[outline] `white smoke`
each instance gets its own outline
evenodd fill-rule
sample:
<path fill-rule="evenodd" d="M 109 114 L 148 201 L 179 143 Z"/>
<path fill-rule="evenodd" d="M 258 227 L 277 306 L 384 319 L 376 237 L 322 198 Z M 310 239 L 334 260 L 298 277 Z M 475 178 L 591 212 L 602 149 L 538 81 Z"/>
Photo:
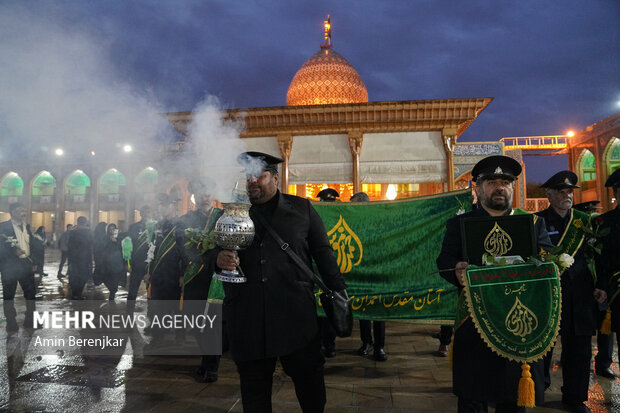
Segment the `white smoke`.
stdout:
<path fill-rule="evenodd" d="M 107 153 L 118 158 L 122 146 L 128 144 L 139 150 L 149 150 L 161 135 L 170 134 L 169 124 L 160 114 L 163 108 L 148 91 L 137 89 L 123 82 L 109 62 L 105 43 L 84 31 L 68 30 L 53 22 L 24 9 L 3 7 L 0 14 L 0 129 L 5 144 L 11 152 L 27 145 L 29 154 L 52 157 L 55 148 L 62 147 L 68 156 L 82 156 L 94 151 L 99 155 Z"/>
<path fill-rule="evenodd" d="M 212 195 L 222 202 L 231 202 L 235 188 L 243 190 L 245 186 L 245 177 L 241 166 L 237 160 L 238 156 L 245 151 L 245 144 L 239 135 L 244 126 L 242 118 L 237 121 L 226 121 L 222 119 L 221 105 L 217 98 L 209 96 L 194 109 L 192 122 L 189 128 L 190 141 L 197 157 L 200 176 L 205 177 L 215 182 L 216 186 Z"/>

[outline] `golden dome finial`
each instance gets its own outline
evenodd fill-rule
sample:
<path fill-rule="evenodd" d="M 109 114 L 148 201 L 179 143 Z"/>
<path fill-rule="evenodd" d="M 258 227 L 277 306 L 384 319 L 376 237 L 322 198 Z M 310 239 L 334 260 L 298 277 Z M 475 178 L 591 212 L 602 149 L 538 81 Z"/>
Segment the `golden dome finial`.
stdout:
<path fill-rule="evenodd" d="M 323 49 L 327 49 L 331 48 L 331 29 L 330 16 L 328 13 L 327 20 L 324 20 L 324 43 L 320 46 L 322 50 Z"/>

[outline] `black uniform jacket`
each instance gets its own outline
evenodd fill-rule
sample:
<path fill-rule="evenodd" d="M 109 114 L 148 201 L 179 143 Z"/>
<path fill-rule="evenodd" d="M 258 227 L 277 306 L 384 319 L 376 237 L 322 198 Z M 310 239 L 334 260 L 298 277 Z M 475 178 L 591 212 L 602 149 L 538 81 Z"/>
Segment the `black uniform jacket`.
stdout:
<path fill-rule="evenodd" d="M 476 331 L 472 321 L 470 317 L 461 326 L 456 329 L 453 344 L 453 392 L 459 397 L 482 401 L 505 402 L 516 402 L 518 385 L 521 374 L 521 364 L 502 357 L 493 352 L 484 342 Z M 463 261 L 460 220 L 466 217 L 490 216 L 481 206 L 472 211 L 458 216 L 447 221 L 445 234 L 441 252 L 437 260 L 437 265 L 440 270 L 454 268 L 457 262 Z M 535 383 L 536 397 L 536 404 L 542 403 L 544 399 L 544 377 L 543 364 L 542 359 L 534 363 L 530 363 L 531 373 Z M 550 250 L 552 247 L 544 223 L 544 219 L 536 219 L 534 230 L 538 241 L 538 247 Z M 454 271 L 440 272 L 442 277 L 461 289 Z M 508 210 L 505 215 L 509 215 L 512 211 Z"/>
<path fill-rule="evenodd" d="M 600 263 L 600 270 L 599 277 L 604 276 L 610 283 L 618 281 L 618 277 L 611 279 L 612 275 L 620 271 L 620 206 L 601 215 L 602 226 L 610 228 L 610 232 L 602 239 L 603 243 L 602 255 L 599 257 Z M 616 332 L 620 332 L 620 295 L 611 303 L 612 317 L 612 330 Z"/>
<path fill-rule="evenodd" d="M 93 245 L 93 237 L 89 227 L 79 227 L 79 226 L 71 230 L 71 234 L 68 243 L 68 249 L 69 275 L 72 276 L 81 278 L 85 280 L 89 279 L 92 275 Z"/>
<path fill-rule="evenodd" d="M 564 335 L 592 335 L 596 333 L 597 326 L 598 306 L 593 294 L 595 286 L 593 279 L 587 268 L 582 245 L 574 256 L 574 263 L 560 275 L 561 282 L 562 302 L 560 333 Z M 550 207 L 535 214 L 544 218 L 545 222 L 552 244 L 557 245 L 566 229 L 570 218 L 570 213 L 563 218 Z"/>
<path fill-rule="evenodd" d="M 138 240 L 141 233 L 146 230 L 145 220 L 141 220 L 129 226 L 129 236 L 132 242 L 132 250 L 130 266 L 131 266 L 131 273 L 135 276 L 143 277 L 146 273 L 146 261 L 149 245 L 146 243 L 139 247 L 138 244 Z"/>
<path fill-rule="evenodd" d="M 223 311 L 233 358 L 237 361 L 252 360 L 287 355 L 305 346 L 319 335 L 313 284 L 265 230 L 254 215 L 256 233 L 252 245 L 247 249 L 239 251 L 240 265 L 247 278 L 247 283 L 236 284 L 224 283 L 225 295 Z M 292 195 L 282 194 L 278 190 L 273 201 L 273 208 L 263 215 L 280 237 L 312 268 L 312 258 L 316 262 L 319 274 L 329 288 L 339 291 L 346 287 L 327 237 L 323 223 L 309 201 Z M 250 212 L 253 216 L 261 206 L 252 206 Z"/>
<path fill-rule="evenodd" d="M 151 277 L 151 298 L 155 300 L 175 300 L 180 298 L 180 290 L 179 280 L 183 275 L 184 270 L 189 262 L 184 244 L 183 230 L 178 222 L 170 220 L 158 222 L 155 238 L 155 251 L 154 258 L 150 265 L 149 269 Z M 163 241 L 169 235 L 175 239 L 174 245 L 167 252 L 162 250 Z"/>
<path fill-rule="evenodd" d="M 12 221 L 10 220 L 0 223 L 0 234 L 4 235 L 0 237 L 0 270 L 2 279 L 7 280 L 17 279 L 26 274 L 32 273 L 33 271 L 32 267 L 33 263 L 29 258 L 20 258 L 16 255 L 15 250 L 10 244 L 5 237 L 11 237 L 15 238 L 15 230 L 14 232 Z M 26 225 L 26 230 L 29 235 L 30 240 L 31 252 L 32 253 L 33 238 L 29 225 Z"/>
<path fill-rule="evenodd" d="M 206 300 L 207 298 L 213 274 L 215 270 L 218 249 L 211 250 L 201 255 L 199 251 L 191 249 L 187 251 L 190 260 L 204 265 L 201 271 L 184 287 L 184 300 Z M 208 219 L 209 223 L 209 230 L 213 229 L 217 221 L 224 211 L 217 209 L 213 209 L 211 218 L 200 211 L 191 211 L 180 218 L 182 229 L 189 228 L 205 229 Z"/>

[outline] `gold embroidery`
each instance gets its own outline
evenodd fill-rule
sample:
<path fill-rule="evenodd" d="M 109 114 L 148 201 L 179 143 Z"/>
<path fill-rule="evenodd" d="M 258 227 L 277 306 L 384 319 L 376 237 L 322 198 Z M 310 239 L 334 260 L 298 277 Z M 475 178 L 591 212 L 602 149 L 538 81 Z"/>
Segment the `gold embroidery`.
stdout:
<path fill-rule="evenodd" d="M 357 266 L 361 262 L 363 254 L 363 246 L 359 238 L 351 229 L 341 215 L 336 225 L 327 233 L 331 246 L 337 253 L 337 262 L 340 268 L 342 274 L 350 272 L 353 266 Z"/>
<path fill-rule="evenodd" d="M 535 314 L 520 301 L 516 296 L 514 305 L 508 313 L 505 320 L 505 326 L 508 331 L 521 338 L 522 341 L 526 341 L 525 337 L 533 332 L 538 326 L 538 320 Z"/>
<path fill-rule="evenodd" d="M 512 249 L 513 244 L 512 240 L 508 233 L 503 230 L 496 222 L 493 228 L 488 234 L 485 239 L 484 244 L 485 251 L 490 254 L 494 256 L 502 256 Z"/>

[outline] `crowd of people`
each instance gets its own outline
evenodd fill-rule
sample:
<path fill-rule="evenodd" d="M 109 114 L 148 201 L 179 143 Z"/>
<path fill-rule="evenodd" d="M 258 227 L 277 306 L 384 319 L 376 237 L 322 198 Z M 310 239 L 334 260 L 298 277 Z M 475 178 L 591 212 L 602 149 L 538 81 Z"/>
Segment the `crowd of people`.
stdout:
<path fill-rule="evenodd" d="M 104 284 L 109 292 L 109 300 L 115 300 L 119 285 L 127 289 L 127 310 L 133 313 L 140 285 L 146 283 L 149 298 L 155 300 L 197 300 L 206 302 L 214 271 L 242 268 L 247 281 L 243 283 L 224 283 L 223 315 L 225 344 L 239 372 L 243 407 L 245 412 L 270 412 L 273 373 L 278 360 L 293 382 L 299 403 L 303 412 L 322 412 L 326 403 L 324 376 L 324 357 L 336 356 L 335 337 L 329 324 L 317 316 L 312 282 L 293 260 L 289 259 L 273 234 L 278 234 L 310 269 L 315 264 L 319 274 L 329 288 L 339 292 L 346 288 L 322 221 L 308 200 L 279 192 L 278 165 L 283 159 L 257 152 L 248 152 L 241 156 L 261 163 L 261 170 L 246 170 L 247 190 L 251 205 L 250 214 L 255 226 L 255 235 L 251 246 L 238 252 L 215 248 L 205 252 L 185 245 L 185 229 L 212 230 L 223 211 L 214 207 L 211 184 L 207 179 L 191 181 L 188 189 L 195 197 L 196 209 L 180 217 L 175 216 L 177 199 L 167 194 L 158 195 L 156 205 L 140 207 L 140 219 L 122 234 L 114 223 L 98 222 L 93 232 L 86 217 L 78 217 L 76 226 L 68 225 L 58 242 L 62 256 L 56 277 L 64 281 L 63 269 L 66 265 L 71 300 L 81 300 L 86 282 Z M 596 259 L 597 277 L 593 277 L 584 246 L 575 249 L 573 266 L 561 274 L 562 305 L 560 330 L 562 350 L 563 401 L 572 412 L 589 411 L 586 405 L 592 352 L 591 341 L 605 315 L 610 313 L 612 331 L 620 331 L 620 301 L 616 301 L 620 264 L 619 259 L 620 207 L 592 219 L 598 227 L 610 229 L 601 233 L 602 249 Z M 458 397 L 458 412 L 487 412 L 489 403 L 494 404 L 497 412 L 518 412 L 526 409 L 518 406 L 514 390 L 521 375 L 521 366 L 493 352 L 481 338 L 469 316 L 457 321 L 453 330 L 449 325 L 441 329 L 438 355 L 446 356 L 451 345 L 453 361 L 453 391 Z M 472 171 L 476 200 L 471 212 L 449 219 L 437 263 L 441 276 L 462 291 L 465 284 L 465 272 L 470 263 L 464 259 L 461 220 L 468 217 L 493 217 L 511 215 L 514 180 L 521 174 L 521 165 L 510 157 L 492 156 L 479 161 Z M 32 327 L 32 313 L 35 308 L 35 271 L 44 276 L 44 248 L 47 243 L 43 227 L 32 233 L 26 222 L 26 210 L 21 203 L 10 204 L 11 219 L 0 224 L 0 265 L 7 332 L 18 331 L 13 301 L 18 282 L 28 303 L 24 326 Z M 536 214 L 534 229 L 536 248 L 549 251 L 560 244 L 575 219 L 585 217 L 573 206 L 573 190 L 579 188 L 577 175 L 570 171 L 560 171 L 544 184 L 550 204 L 549 208 Z M 376 361 L 385 361 L 385 322 L 360 320 L 361 346 L 357 353 L 362 356 L 372 355 Z M 536 404 L 542 403 L 545 389 L 549 386 L 550 353 L 543 359 L 529 363 L 535 386 Z M 612 344 L 610 335 L 600 335 L 599 346 L 607 346 L 596 362 L 596 374 L 612 379 L 616 374 L 610 369 Z M 200 382 L 217 381 L 220 355 L 204 355 L 197 373 Z M 616 199 L 620 199 L 620 169 L 606 180 Z M 328 188 L 317 195 L 321 201 L 332 202 L 340 195 Z M 367 194 L 357 193 L 350 198 L 351 202 L 369 202 Z M 190 267 L 195 271 L 187 278 L 187 272 Z"/>

